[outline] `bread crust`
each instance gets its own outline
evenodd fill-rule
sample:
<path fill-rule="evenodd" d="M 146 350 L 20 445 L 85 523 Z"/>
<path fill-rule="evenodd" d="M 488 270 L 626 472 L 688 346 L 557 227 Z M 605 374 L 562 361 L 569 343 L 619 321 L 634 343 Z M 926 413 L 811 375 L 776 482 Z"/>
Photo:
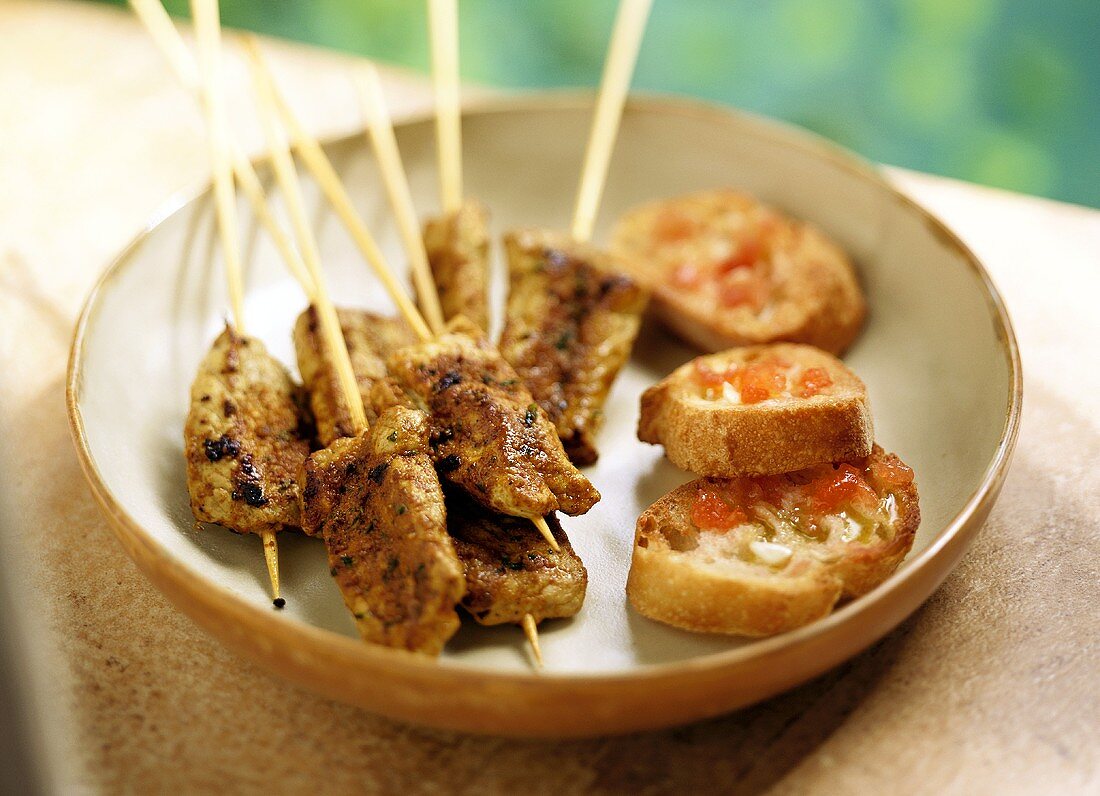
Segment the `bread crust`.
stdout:
<path fill-rule="evenodd" d="M 807 343 L 839 355 L 857 338 L 866 316 L 866 304 L 851 261 L 837 245 L 812 225 L 787 217 L 744 193 L 714 189 L 640 206 L 625 214 L 614 231 L 612 249 L 652 291 L 651 309 L 655 316 L 688 342 L 712 353 L 733 346 L 785 342 Z M 712 249 L 731 242 L 738 244 L 747 240 L 762 243 L 759 261 L 754 267 L 767 274 L 771 284 L 765 307 L 727 306 L 720 300 L 720 282 L 713 277 Z M 661 242 L 659 229 L 671 212 L 687 224 L 683 239 Z M 675 282 L 671 275 L 686 262 L 696 264 L 705 277 L 701 284 L 689 287 Z"/>
<path fill-rule="evenodd" d="M 669 459 L 684 470 L 705 476 L 771 475 L 803 469 L 814 464 L 860 458 L 871 454 L 874 438 L 872 417 L 865 386 L 859 378 L 832 355 L 807 345 L 777 344 L 739 348 L 699 358 L 682 366 L 642 394 L 638 433 L 640 441 L 663 445 Z M 751 404 L 701 398 L 695 376 L 700 365 L 716 372 L 773 357 L 791 364 L 799 373 L 815 367 L 827 371 L 833 383 L 820 393 L 806 398 L 783 396 Z"/>
<path fill-rule="evenodd" d="M 861 596 L 883 582 L 899 565 L 912 546 L 921 519 L 915 483 L 891 488 L 898 512 L 887 539 L 876 534 L 868 541 L 843 539 L 833 533 L 824 539 L 784 536 L 784 544 L 793 550 L 788 563 L 777 568 L 752 559 L 728 554 L 744 540 L 733 540 L 729 549 L 717 549 L 703 540 L 706 533 L 691 523 L 691 511 L 700 489 L 720 487 L 738 479 L 700 479 L 678 487 L 641 514 L 636 529 L 632 563 L 626 589 L 629 602 L 640 614 L 657 621 L 691 631 L 757 637 L 785 632 L 826 616 L 840 600 Z M 873 461 L 901 464 L 899 459 L 876 446 L 872 455 L 854 463 L 865 467 Z M 798 474 L 790 475 L 792 485 L 799 480 Z"/>

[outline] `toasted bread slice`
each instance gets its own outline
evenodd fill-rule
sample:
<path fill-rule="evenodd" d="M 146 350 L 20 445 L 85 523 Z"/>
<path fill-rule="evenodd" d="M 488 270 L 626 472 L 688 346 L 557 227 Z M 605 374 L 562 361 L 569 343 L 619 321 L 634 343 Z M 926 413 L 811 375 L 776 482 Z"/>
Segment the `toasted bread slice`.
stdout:
<path fill-rule="evenodd" d="M 642 394 L 638 436 L 642 441 L 665 446 L 666 456 L 677 466 L 703 476 L 769 475 L 790 472 L 823 462 L 842 461 L 869 455 L 874 440 L 872 419 L 865 386 L 860 379 L 832 355 L 807 345 L 776 344 L 733 349 L 691 360 Z"/>
<path fill-rule="evenodd" d="M 842 250 L 816 228 L 787 217 L 747 195 L 728 190 L 712 190 L 641 206 L 624 215 L 615 230 L 612 249 L 653 290 L 652 310 L 675 332 L 706 351 L 718 351 L 734 346 L 784 341 L 810 344 L 839 354 L 857 337 L 867 310 L 852 264 Z"/>
<path fill-rule="evenodd" d="M 862 596 L 887 578 L 910 550 L 921 519 L 912 471 L 897 458 L 876 446 L 870 456 L 847 463 L 825 464 L 781 476 L 725 479 L 703 478 L 683 485 L 657 501 L 639 517 L 626 595 L 636 610 L 649 618 L 692 631 L 763 637 L 787 631 L 827 615 L 839 599 Z"/>

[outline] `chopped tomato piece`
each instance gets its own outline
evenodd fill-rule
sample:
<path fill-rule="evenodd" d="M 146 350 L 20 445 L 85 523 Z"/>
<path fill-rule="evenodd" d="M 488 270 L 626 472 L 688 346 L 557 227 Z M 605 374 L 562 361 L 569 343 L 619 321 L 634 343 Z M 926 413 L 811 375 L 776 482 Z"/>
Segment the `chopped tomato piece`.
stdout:
<path fill-rule="evenodd" d="M 728 530 L 746 522 L 748 518 L 744 510 L 728 502 L 715 492 L 707 490 L 700 490 L 692 506 L 691 515 L 692 522 L 700 529 L 717 530 Z"/>
<path fill-rule="evenodd" d="M 693 264 L 689 262 L 685 262 L 674 269 L 670 277 L 670 281 L 673 286 L 684 289 L 694 289 L 699 287 L 703 281 L 703 272 Z"/>
<path fill-rule="evenodd" d="M 734 272 L 733 277 L 722 280 L 719 291 L 719 298 L 722 305 L 728 307 L 748 306 L 758 312 L 767 302 L 770 291 L 770 285 L 763 275 L 756 273 Z"/>
<path fill-rule="evenodd" d="M 801 374 L 798 380 L 795 393 L 799 397 L 808 398 L 818 394 L 824 389 L 832 386 L 833 381 L 827 371 L 822 368 L 809 368 Z"/>
<path fill-rule="evenodd" d="M 864 478 L 860 470 L 849 464 L 843 464 L 830 475 L 826 475 L 811 484 L 814 505 L 819 510 L 831 513 L 839 511 L 849 506 L 869 511 L 873 510 L 878 506 L 879 496 Z"/>
<path fill-rule="evenodd" d="M 682 241 L 692 236 L 695 231 L 695 223 L 691 218 L 674 211 L 667 211 L 658 216 L 655 223 L 654 234 L 659 241 L 664 243 Z"/>
<path fill-rule="evenodd" d="M 911 483 L 914 479 L 913 470 L 899 460 L 894 459 L 885 461 L 875 460 L 869 467 L 871 477 L 875 482 L 889 488 L 902 487 Z"/>
<path fill-rule="evenodd" d="M 732 255 L 716 264 L 716 272 L 723 275 L 735 270 L 743 268 L 750 268 L 756 264 L 760 258 L 761 248 L 759 241 L 752 239 L 748 239 L 740 244 L 738 248 Z"/>
<path fill-rule="evenodd" d="M 703 386 L 710 387 L 720 387 L 723 382 L 727 380 L 726 376 L 726 372 L 717 371 L 710 367 L 701 359 L 696 359 L 694 363 L 695 377 L 697 382 Z"/>
<path fill-rule="evenodd" d="M 787 385 L 787 375 L 784 368 L 779 362 L 764 360 L 746 365 L 740 371 L 740 390 L 742 401 L 746 403 L 754 403 L 766 400 L 782 393 Z"/>

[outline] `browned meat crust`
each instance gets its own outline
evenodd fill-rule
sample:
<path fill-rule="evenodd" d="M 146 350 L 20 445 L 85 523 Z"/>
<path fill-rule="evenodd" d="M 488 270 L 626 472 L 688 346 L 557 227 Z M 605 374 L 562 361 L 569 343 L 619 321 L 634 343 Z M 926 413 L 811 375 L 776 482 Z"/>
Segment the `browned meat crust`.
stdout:
<path fill-rule="evenodd" d="M 347 404 L 328 350 L 320 333 L 318 315 L 312 305 L 298 317 L 293 334 L 299 369 L 310 397 L 311 408 L 316 419 L 318 439 L 325 447 L 340 437 L 354 436 L 354 430 Z M 372 392 L 378 384 L 386 379 L 385 357 L 395 349 L 414 342 L 416 336 L 403 320 L 354 309 L 337 309 L 338 315 L 359 389 L 364 398 L 368 422 L 373 423 L 380 412 L 372 400 Z"/>
<path fill-rule="evenodd" d="M 435 456 L 440 472 L 470 493 L 479 502 L 504 514 L 535 519 L 558 509 L 570 515 L 585 513 L 599 498 L 599 493 L 568 459 L 551 423 L 514 370 L 485 339 L 481 331 L 459 318 L 437 339 L 400 349 L 389 360 L 390 372 L 433 418 Z"/>
<path fill-rule="evenodd" d="M 191 404 L 184 430 L 184 446 L 191 508 L 197 520 L 219 524 L 239 533 L 260 533 L 300 524 L 298 475 L 309 452 L 310 427 L 303 392 L 280 363 L 270 356 L 260 340 L 237 334 L 229 324 L 204 358 L 191 388 Z"/>
<path fill-rule="evenodd" d="M 427 454 L 428 419 L 419 411 L 396 407 L 384 413 L 365 435 L 338 439 L 332 446 L 311 456 L 305 467 L 303 531 L 324 538 L 332 573 L 364 641 L 436 655 L 460 625 L 455 607 L 466 590 L 461 566 L 447 532 L 444 499 L 438 478 Z"/>
<path fill-rule="evenodd" d="M 598 456 L 594 438 L 603 421 L 603 405 L 612 384 L 630 354 L 647 300 L 647 292 L 621 269 L 613 256 L 571 240 L 566 234 L 526 228 L 505 236 L 510 275 L 510 288 L 505 326 L 500 344 L 501 354 L 516 370 L 553 423 L 570 458 L 578 465 L 594 464 Z"/>
<path fill-rule="evenodd" d="M 582 608 L 587 584 L 587 572 L 554 515 L 547 516 L 547 521 L 562 550 L 556 554 L 528 520 L 496 513 L 479 505 L 458 489 L 447 489 L 448 530 L 466 575 L 466 594 L 461 603 L 479 623 L 486 625 L 521 622 L 528 613 L 538 620 L 574 616 Z"/>
<path fill-rule="evenodd" d="M 479 201 L 467 199 L 457 211 L 427 222 L 424 229 L 424 242 L 445 319 L 449 320 L 461 315 L 466 317 L 480 328 L 487 329 L 489 324 L 488 301 L 488 211 Z"/>

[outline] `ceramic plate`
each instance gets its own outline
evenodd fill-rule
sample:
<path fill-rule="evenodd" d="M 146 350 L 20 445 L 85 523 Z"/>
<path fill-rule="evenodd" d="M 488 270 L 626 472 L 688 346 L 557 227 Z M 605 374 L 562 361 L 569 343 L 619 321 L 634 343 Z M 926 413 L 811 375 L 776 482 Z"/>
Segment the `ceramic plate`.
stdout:
<path fill-rule="evenodd" d="M 69 406 L 73 432 L 89 483 L 127 550 L 156 585 L 226 645 L 302 686 L 392 716 L 433 725 L 504 734 L 583 735 L 661 726 L 725 712 L 807 680 L 871 644 L 912 612 L 946 576 L 989 511 L 1000 486 L 1015 438 L 1021 394 L 1018 353 L 1003 305 L 979 262 L 943 225 L 894 190 L 877 171 L 830 143 L 770 121 L 689 101 L 633 98 L 625 112 L 596 235 L 603 241 L 616 218 L 636 203 L 709 187 L 737 187 L 819 226 L 848 249 L 858 265 L 872 311 L 865 332 L 845 359 L 869 386 L 879 442 L 915 467 L 921 492 L 923 523 L 910 557 L 885 584 L 822 621 L 776 638 L 752 641 L 688 634 L 644 619 L 630 609 L 624 593 L 636 517 L 654 500 L 690 478 L 634 436 L 640 391 L 697 353 L 649 322 L 608 401 L 599 463 L 586 472 L 605 497 L 588 515 L 562 521 L 590 573 L 587 601 L 577 618 L 542 625 L 546 670 L 533 673 L 521 631 L 514 626 L 483 628 L 466 621 L 439 661 L 362 644 L 329 573 L 322 544 L 293 534 L 280 535 L 285 611 L 271 608 L 259 539 L 195 524 L 189 511 L 181 437 L 191 379 L 225 317 L 227 302 L 207 191 L 177 202 L 118 256 L 89 297 L 77 330 L 69 372 Z M 491 207 L 494 236 L 515 225 L 567 226 L 591 113 L 591 97 L 553 95 L 497 101 L 467 110 L 464 130 L 466 189 Z M 249 330 L 293 368 L 290 329 L 306 301 L 242 201 Z M 312 189 L 307 196 L 334 293 L 340 304 L 388 310 L 386 297 L 333 214 Z M 393 264 L 405 262 L 373 161 L 362 135 L 328 143 L 329 153 Z M 438 210 L 432 122 L 426 119 L 403 124 L 397 133 L 418 207 L 423 214 Z M 498 250 L 495 308 L 503 306 L 503 283 Z"/>

